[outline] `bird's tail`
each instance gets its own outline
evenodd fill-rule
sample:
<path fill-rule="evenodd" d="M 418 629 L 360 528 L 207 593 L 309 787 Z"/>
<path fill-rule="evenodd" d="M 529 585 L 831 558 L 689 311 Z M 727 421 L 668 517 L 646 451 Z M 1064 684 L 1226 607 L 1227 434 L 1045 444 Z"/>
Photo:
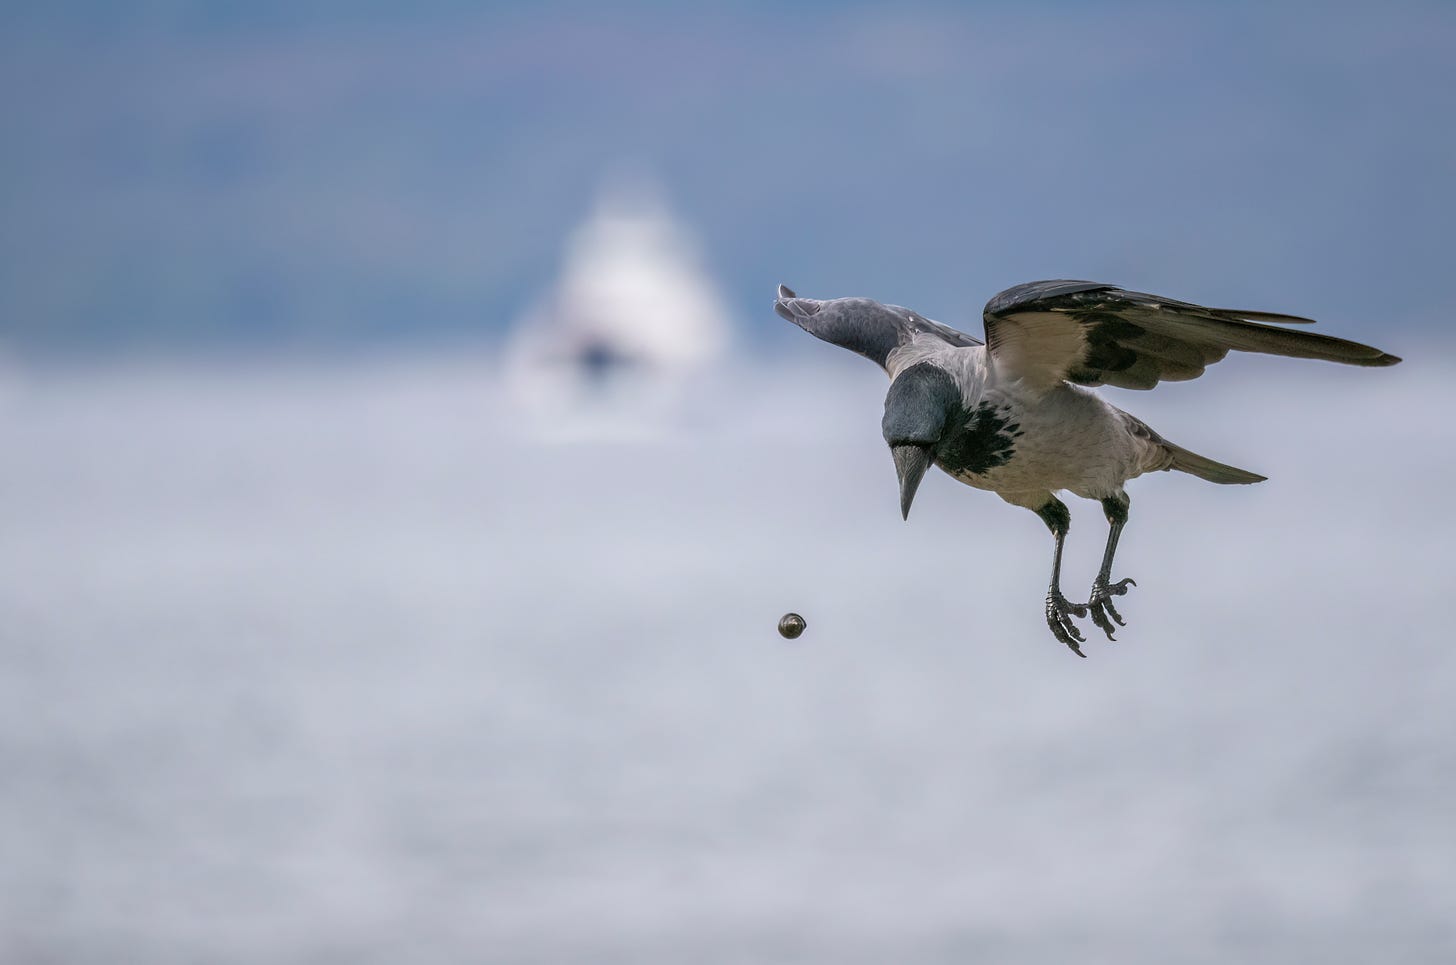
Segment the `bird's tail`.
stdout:
<path fill-rule="evenodd" d="M 1211 482 L 1221 484 L 1250 484 L 1264 481 L 1267 477 L 1221 463 L 1197 454 L 1171 443 L 1163 441 L 1171 460 L 1166 468 L 1189 473 Z"/>

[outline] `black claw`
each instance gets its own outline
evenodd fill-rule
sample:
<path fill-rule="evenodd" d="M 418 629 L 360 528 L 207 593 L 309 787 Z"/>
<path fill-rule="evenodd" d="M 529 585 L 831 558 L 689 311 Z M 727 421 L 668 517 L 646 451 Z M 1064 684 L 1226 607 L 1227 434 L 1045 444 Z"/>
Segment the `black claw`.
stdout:
<path fill-rule="evenodd" d="M 1126 594 L 1129 585 L 1136 586 L 1135 580 L 1128 578 L 1113 584 L 1098 582 L 1094 583 L 1088 604 L 1094 623 L 1103 630 L 1109 640 L 1115 640 L 1113 623 L 1120 627 L 1126 627 L 1126 622 L 1112 602 L 1112 597 Z"/>
<path fill-rule="evenodd" d="M 1078 627 L 1071 621 L 1070 617 L 1061 614 L 1060 619 L 1061 624 L 1068 634 L 1078 642 L 1085 642 L 1085 637 Z"/>
<path fill-rule="evenodd" d="M 1102 606 L 1105 611 L 1107 616 L 1109 616 L 1120 626 L 1126 626 L 1125 622 L 1113 605 L 1109 599 L 1103 602 Z"/>
<path fill-rule="evenodd" d="M 1079 633 L 1075 638 L 1068 633 L 1069 628 L 1072 633 L 1076 633 L 1075 628 L 1059 623 L 1049 623 L 1055 636 L 1074 653 L 1085 659 L 1086 655 L 1081 649 L 1079 644 L 1083 641 Z"/>

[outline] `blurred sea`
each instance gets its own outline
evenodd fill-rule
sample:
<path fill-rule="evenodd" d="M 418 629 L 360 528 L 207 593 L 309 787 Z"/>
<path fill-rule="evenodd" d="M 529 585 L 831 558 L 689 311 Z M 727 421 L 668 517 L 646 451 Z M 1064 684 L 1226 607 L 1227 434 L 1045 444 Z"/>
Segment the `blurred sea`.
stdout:
<path fill-rule="evenodd" d="M 1409 360 L 1392 371 L 1367 371 L 1257 358 L 1230 359 L 1197 383 L 1111 396 L 1179 444 L 1272 477 L 1260 487 L 1216 487 L 1173 473 L 1138 479 L 1116 574 L 1139 580 L 1121 606 L 1130 626 L 1079 661 L 1051 638 L 1040 617 L 1051 542 L 1037 517 L 934 474 L 906 524 L 899 519 L 893 469 L 878 432 L 884 377 L 858 360 L 747 366 L 702 389 L 678 432 L 629 442 L 545 444 L 511 429 L 488 357 L 286 366 L 82 368 L 8 371 L 0 398 L 0 498 L 0 960 L 17 963 L 558 962 L 1436 962 L 1456 960 L 1456 663 L 1450 640 L 1452 491 L 1456 486 L 1456 367 L 1444 349 L 1388 345 Z M 1067 595 L 1084 596 L 1105 536 L 1096 505 L 1074 500 Z M 799 641 L 780 640 L 774 625 L 791 608 L 809 621 Z"/>

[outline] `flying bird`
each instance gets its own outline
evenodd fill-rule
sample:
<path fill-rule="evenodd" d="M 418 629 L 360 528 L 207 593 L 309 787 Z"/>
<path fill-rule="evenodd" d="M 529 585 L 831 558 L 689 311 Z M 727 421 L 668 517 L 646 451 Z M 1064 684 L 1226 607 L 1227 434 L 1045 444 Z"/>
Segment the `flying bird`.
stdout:
<path fill-rule="evenodd" d="M 961 482 L 1038 513 L 1055 538 L 1045 617 L 1052 634 L 1081 657 L 1085 637 L 1072 618 L 1088 617 L 1111 639 L 1124 620 L 1112 602 L 1136 582 L 1112 579 L 1113 558 L 1130 510 L 1125 482 L 1150 471 L 1179 470 L 1219 484 L 1251 484 L 1267 477 L 1217 462 L 1178 446 L 1084 387 L 1104 385 L 1147 390 L 1162 382 L 1194 379 L 1233 350 L 1364 366 L 1390 366 L 1402 360 L 1371 346 L 1287 327 L 1312 323 L 1310 319 L 1278 313 L 1211 308 L 1089 281 L 1049 280 L 1016 285 L 991 298 L 983 310 L 985 342 L 904 308 L 856 297 L 816 301 L 779 285 L 775 312 L 814 336 L 868 358 L 886 371 L 891 380 L 881 427 L 898 475 L 902 516 L 906 519 L 918 486 L 932 463 Z M 1085 604 L 1069 602 L 1060 589 L 1060 567 L 1071 514 L 1055 493 L 1062 490 L 1100 502 L 1110 527 L 1101 565 Z"/>

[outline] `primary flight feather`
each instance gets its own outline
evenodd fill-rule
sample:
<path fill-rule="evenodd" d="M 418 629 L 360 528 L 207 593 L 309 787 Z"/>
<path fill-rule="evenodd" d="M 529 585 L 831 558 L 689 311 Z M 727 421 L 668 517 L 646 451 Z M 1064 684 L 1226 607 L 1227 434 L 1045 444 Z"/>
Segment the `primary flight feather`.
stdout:
<path fill-rule="evenodd" d="M 907 516 L 919 483 L 931 464 L 972 487 L 993 491 L 1010 503 L 1036 511 L 1055 536 L 1053 567 L 1044 613 L 1052 634 L 1079 655 L 1085 638 L 1072 618 L 1088 616 L 1112 640 L 1114 627 L 1125 623 L 1111 600 L 1135 582 L 1111 579 L 1113 556 L 1129 510 L 1125 481 L 1154 470 L 1179 470 L 1216 483 L 1254 483 L 1266 477 L 1208 459 L 1165 440 L 1145 424 L 1080 386 L 1108 385 L 1147 390 L 1160 382 L 1193 379 L 1233 350 L 1386 367 L 1401 359 L 1367 345 L 1289 327 L 1312 323 L 1308 318 L 1268 312 L 1212 308 L 1087 281 L 1051 280 L 1017 285 L 993 297 L 984 308 L 985 342 L 900 307 L 863 298 L 809 299 L 779 285 L 776 313 L 819 338 L 863 355 L 881 366 L 892 379 L 881 426 L 899 477 L 902 514 Z M 1070 603 L 1059 588 L 1060 563 L 1071 514 L 1054 493 L 1063 490 L 1101 502 L 1110 527 L 1103 561 L 1086 604 Z"/>

